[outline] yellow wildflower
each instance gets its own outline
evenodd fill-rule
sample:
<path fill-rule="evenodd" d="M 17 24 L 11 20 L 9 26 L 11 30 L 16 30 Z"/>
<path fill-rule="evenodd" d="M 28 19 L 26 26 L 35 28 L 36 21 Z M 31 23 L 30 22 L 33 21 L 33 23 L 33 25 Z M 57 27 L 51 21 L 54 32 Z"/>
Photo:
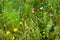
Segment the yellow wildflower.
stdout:
<path fill-rule="evenodd" d="M 20 22 L 20 24 L 23 24 L 23 22 Z"/>
<path fill-rule="evenodd" d="M 7 30 L 6 35 L 9 35 L 10 33 L 10 31 L 8 31 Z"/>
<path fill-rule="evenodd" d="M 16 32 L 18 31 L 18 28 L 14 28 L 13 31 Z"/>
<path fill-rule="evenodd" d="M 0 16 L 2 15 L 1 13 Z"/>
<path fill-rule="evenodd" d="M 12 39 L 13 40 L 16 38 L 13 36 Z"/>

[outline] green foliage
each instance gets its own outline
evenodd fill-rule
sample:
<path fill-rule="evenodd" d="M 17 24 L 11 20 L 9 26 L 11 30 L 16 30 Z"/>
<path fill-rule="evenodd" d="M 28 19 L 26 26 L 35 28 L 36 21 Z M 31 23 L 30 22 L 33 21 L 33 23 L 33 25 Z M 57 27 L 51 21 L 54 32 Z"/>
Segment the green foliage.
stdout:
<path fill-rule="evenodd" d="M 60 27 L 60 0 L 0 0 L 0 36 L 1 34 L 0 39 L 3 40 L 60 40 L 60 29 L 59 31 Z"/>

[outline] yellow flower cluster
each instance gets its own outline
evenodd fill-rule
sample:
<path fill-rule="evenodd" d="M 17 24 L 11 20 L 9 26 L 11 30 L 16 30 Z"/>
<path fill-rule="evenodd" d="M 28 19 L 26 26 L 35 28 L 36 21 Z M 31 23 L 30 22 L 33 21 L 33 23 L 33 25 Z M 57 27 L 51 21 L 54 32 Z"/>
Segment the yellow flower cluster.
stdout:
<path fill-rule="evenodd" d="M 9 35 L 11 32 L 10 31 L 6 31 L 6 35 Z M 16 32 L 18 31 L 18 28 L 14 28 L 13 31 Z"/>
<path fill-rule="evenodd" d="M 20 22 L 20 24 L 23 24 L 23 22 Z"/>
<path fill-rule="evenodd" d="M 13 31 L 16 32 L 18 31 L 18 28 L 13 28 Z M 6 31 L 6 35 L 9 35 L 11 32 L 10 31 Z M 16 37 L 12 36 L 11 40 L 14 40 L 15 38 Z"/>
<path fill-rule="evenodd" d="M 8 31 L 7 30 L 6 35 L 9 35 L 10 33 L 10 31 Z"/>
<path fill-rule="evenodd" d="M 13 31 L 16 32 L 18 31 L 18 28 L 14 28 Z"/>

